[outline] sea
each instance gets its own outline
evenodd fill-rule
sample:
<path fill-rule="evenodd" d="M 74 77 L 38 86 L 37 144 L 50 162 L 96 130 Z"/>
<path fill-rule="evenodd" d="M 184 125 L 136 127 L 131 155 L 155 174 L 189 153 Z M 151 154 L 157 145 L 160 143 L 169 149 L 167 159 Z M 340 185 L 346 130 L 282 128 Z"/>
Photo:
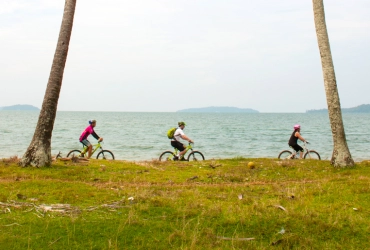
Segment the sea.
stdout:
<path fill-rule="evenodd" d="M 293 124 L 301 124 L 301 132 L 303 137 L 310 142 L 309 149 L 315 150 L 320 153 L 322 159 L 330 159 L 333 147 L 331 130 L 327 113 L 317 113 L 180 113 L 109 112 L 76 112 L 58 111 L 54 126 L 52 140 L 52 154 L 56 155 L 59 151 L 64 157 L 71 149 L 80 149 L 79 136 L 88 125 L 88 121 L 92 119 L 97 120 L 96 133 L 104 139 L 103 148 L 112 151 L 118 160 L 141 161 L 157 159 L 163 151 L 172 149 L 166 134 L 169 129 L 177 126 L 177 121 L 184 121 L 187 125 L 184 131 L 195 143 L 194 149 L 202 152 L 206 159 L 217 159 L 241 157 L 250 158 L 260 157 L 269 158 L 277 158 L 279 152 L 285 149 L 289 149 L 287 142 L 293 130 Z M 0 111 L 0 158 L 15 156 L 22 156 L 30 143 L 36 126 L 39 113 L 38 111 Z M 343 113 L 343 117 L 348 146 L 355 161 L 370 159 L 370 114 Z M 89 139 L 93 144 L 97 141 L 90 135 Z"/>

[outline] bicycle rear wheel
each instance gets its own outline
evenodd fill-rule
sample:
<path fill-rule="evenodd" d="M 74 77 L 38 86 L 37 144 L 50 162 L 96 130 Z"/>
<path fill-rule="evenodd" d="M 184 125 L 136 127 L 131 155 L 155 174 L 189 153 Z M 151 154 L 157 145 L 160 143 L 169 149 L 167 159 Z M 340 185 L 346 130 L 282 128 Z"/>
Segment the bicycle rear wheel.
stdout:
<path fill-rule="evenodd" d="M 192 152 L 188 155 L 188 159 L 186 160 L 191 161 L 201 161 L 205 160 L 205 159 L 202 153 L 198 151 L 194 151 Z"/>
<path fill-rule="evenodd" d="M 174 159 L 175 154 L 173 152 L 169 151 L 166 151 L 162 153 L 159 158 L 159 161 L 173 161 Z"/>
<path fill-rule="evenodd" d="M 79 150 L 72 150 L 67 154 L 67 158 L 75 156 L 76 157 L 83 157 L 83 155 L 81 155 L 81 151 Z"/>
<path fill-rule="evenodd" d="M 114 155 L 111 151 L 107 150 L 103 150 L 99 152 L 96 158 L 97 159 L 110 160 L 114 160 L 115 158 L 114 159 Z"/>
<path fill-rule="evenodd" d="M 288 150 L 283 150 L 285 151 L 281 151 L 278 157 L 278 159 L 291 159 L 292 152 Z"/>
<path fill-rule="evenodd" d="M 321 158 L 318 152 L 314 151 L 315 150 L 311 150 L 307 152 L 306 152 L 304 156 L 304 159 L 321 160 Z"/>

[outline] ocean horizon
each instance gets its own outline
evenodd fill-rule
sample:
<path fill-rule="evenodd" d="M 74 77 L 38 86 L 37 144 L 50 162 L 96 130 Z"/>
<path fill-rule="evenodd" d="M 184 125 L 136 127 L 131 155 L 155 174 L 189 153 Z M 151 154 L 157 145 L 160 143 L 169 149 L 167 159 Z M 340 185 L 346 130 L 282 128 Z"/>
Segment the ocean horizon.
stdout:
<path fill-rule="evenodd" d="M 302 136 L 310 142 L 309 148 L 318 151 L 323 159 L 330 159 L 332 152 L 332 136 L 327 114 L 291 113 L 201 113 L 164 112 L 74 111 L 58 111 L 54 127 L 52 139 L 52 155 L 61 152 L 64 157 L 71 149 L 80 149 L 81 145 L 78 141 L 79 136 L 88 124 L 88 120 L 97 119 L 96 133 L 104 139 L 103 148 L 110 150 L 114 153 L 117 159 L 138 161 L 158 159 L 160 153 L 166 150 L 171 150 L 170 141 L 166 135 L 167 130 L 177 125 L 177 121 L 185 121 L 187 125 L 184 131 L 195 142 L 194 149 L 202 152 L 207 159 L 212 159 L 242 157 L 251 158 L 259 157 L 268 158 L 277 158 L 279 152 L 285 149 L 289 149 L 287 142 L 293 130 L 293 125 L 299 123 L 302 127 Z M 0 111 L 0 136 L 3 140 L 3 149 L 0 153 L 0 158 L 15 156 L 22 156 L 31 141 L 38 118 L 39 111 Z M 369 130 L 370 114 L 351 114 L 345 113 L 343 117 L 348 144 L 353 158 L 358 161 L 370 158 L 367 149 L 370 143 Z M 97 141 L 91 136 L 89 139 L 93 144 Z"/>

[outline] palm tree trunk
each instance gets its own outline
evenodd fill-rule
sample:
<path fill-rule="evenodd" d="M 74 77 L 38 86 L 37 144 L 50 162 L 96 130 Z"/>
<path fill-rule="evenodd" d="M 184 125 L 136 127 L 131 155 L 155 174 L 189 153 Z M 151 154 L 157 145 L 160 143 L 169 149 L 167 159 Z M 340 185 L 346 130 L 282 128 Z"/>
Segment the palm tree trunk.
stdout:
<path fill-rule="evenodd" d="M 337 167 L 344 167 L 353 166 L 354 162 L 349 151 L 346 139 L 342 117 L 340 101 L 337 86 L 334 68 L 326 24 L 323 0 L 313 0 L 313 4 L 314 18 L 318 43 L 321 59 L 326 95 L 329 117 L 332 133 L 334 146 L 331 160 L 331 164 Z"/>
<path fill-rule="evenodd" d="M 76 0 L 66 0 L 65 3 L 63 18 L 61 26 L 57 45 L 46 90 L 38 121 L 33 138 L 27 150 L 24 155 L 20 164 L 23 166 L 27 166 L 31 165 L 39 167 L 42 166 L 49 166 L 51 163 L 51 142 L 52 132 L 56 115 L 59 96 L 62 83 L 64 70 L 68 52 L 69 45 L 73 24 L 76 2 Z"/>

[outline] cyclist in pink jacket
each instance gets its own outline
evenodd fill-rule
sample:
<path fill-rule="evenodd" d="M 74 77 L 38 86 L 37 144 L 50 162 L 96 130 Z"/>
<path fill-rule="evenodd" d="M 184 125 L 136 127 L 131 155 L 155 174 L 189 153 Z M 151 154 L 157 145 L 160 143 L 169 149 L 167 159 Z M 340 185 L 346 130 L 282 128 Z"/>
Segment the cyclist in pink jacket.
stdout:
<path fill-rule="evenodd" d="M 90 124 L 82 133 L 79 139 L 79 140 L 84 146 L 88 147 L 88 159 L 91 157 L 92 153 L 92 145 L 87 139 L 90 134 L 96 139 L 100 142 L 103 141 L 103 138 L 98 136 L 95 132 L 94 129 L 94 128 L 96 125 L 96 120 L 90 120 L 89 123 Z"/>

